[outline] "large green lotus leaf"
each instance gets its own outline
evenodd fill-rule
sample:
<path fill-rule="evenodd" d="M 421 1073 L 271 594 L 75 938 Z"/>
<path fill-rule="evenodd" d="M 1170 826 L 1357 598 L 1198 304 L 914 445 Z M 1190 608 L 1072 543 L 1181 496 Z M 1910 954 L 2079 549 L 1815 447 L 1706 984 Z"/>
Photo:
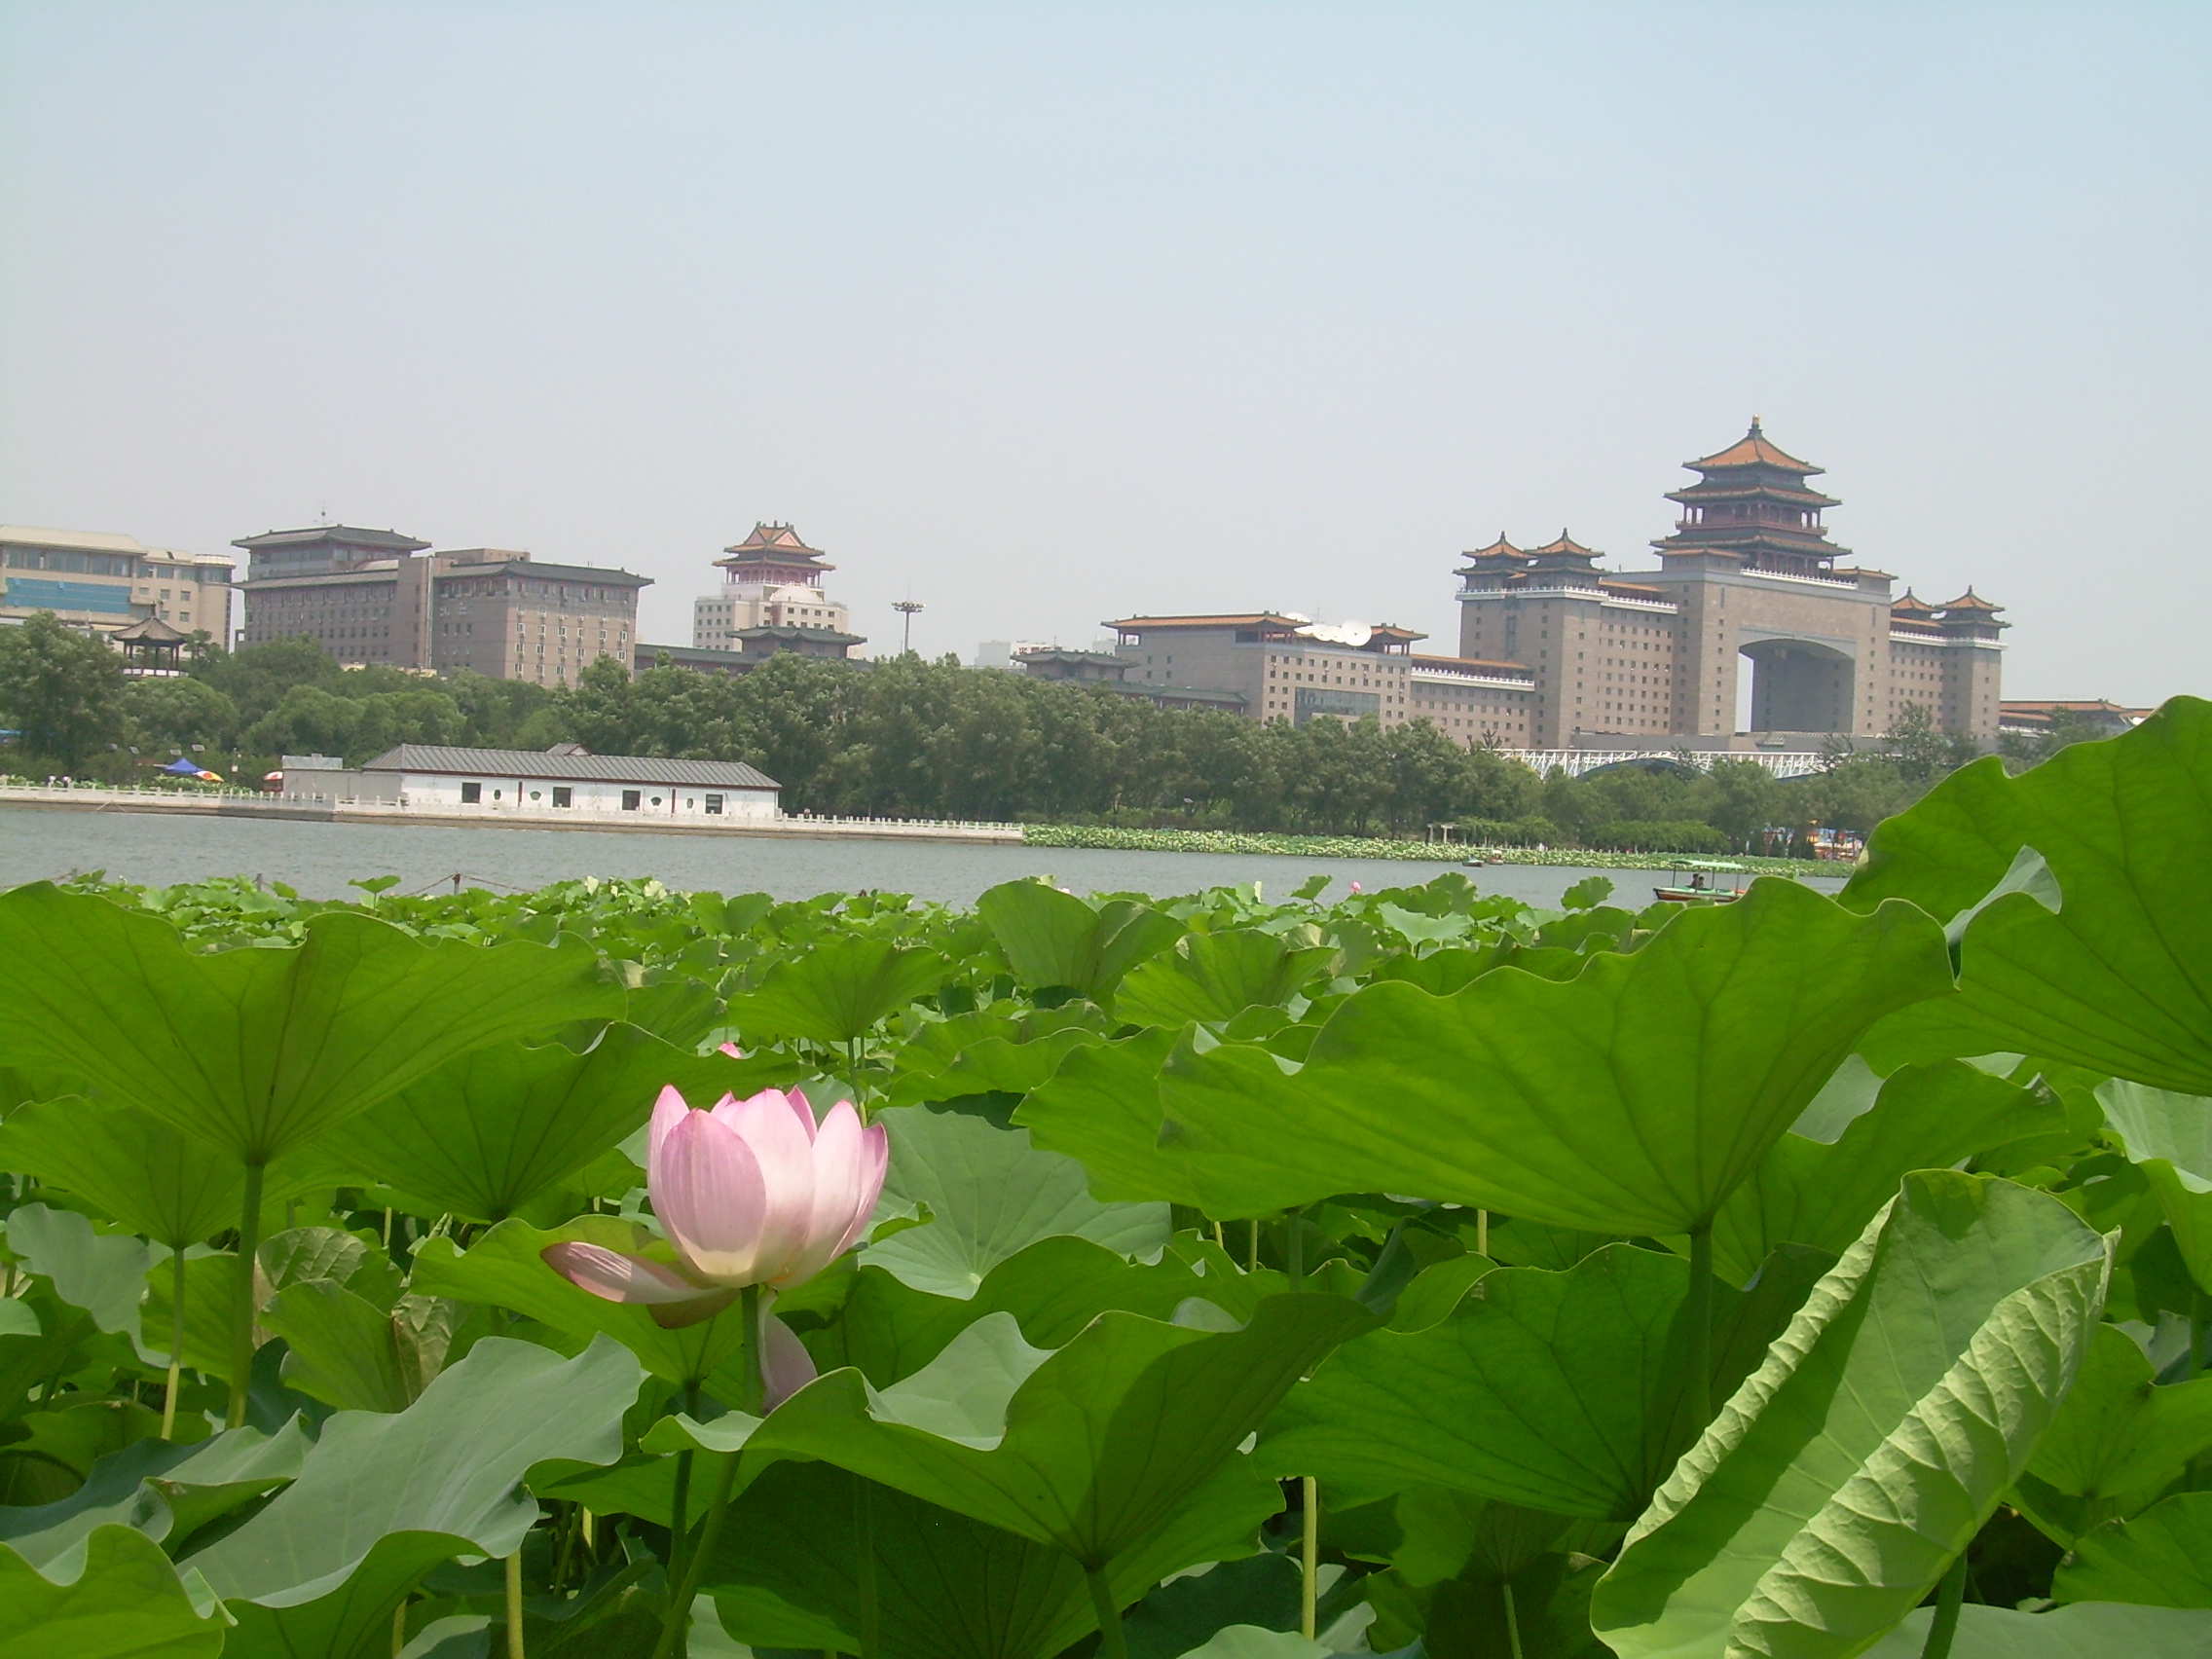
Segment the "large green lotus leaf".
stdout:
<path fill-rule="evenodd" d="M 742 1346 L 742 1321 L 723 1315 L 671 1329 L 657 1323 L 648 1308 L 611 1303 L 576 1287 L 545 1264 L 540 1253 L 553 1243 L 579 1239 L 621 1252 L 637 1252 L 649 1241 L 643 1230 L 618 1218 L 586 1216 L 547 1233 L 513 1218 L 496 1225 L 462 1252 L 444 1236 L 427 1239 L 416 1252 L 410 1285 L 419 1294 L 504 1308 L 576 1337 L 604 1333 L 628 1347 L 651 1374 L 675 1384 L 703 1381 Z"/>
<path fill-rule="evenodd" d="M 2031 1520 L 2066 1547 L 2106 1520 L 2134 1513 L 2147 1506 L 2185 1472 L 2190 1459 L 2212 1447 L 2212 1378 L 2159 1387 L 2150 1360 L 2126 1334 L 2110 1324 L 2100 1326 L 2074 1386 L 2019 1484 L 2014 1497 Z"/>
<path fill-rule="evenodd" d="M 855 1365 L 878 1387 L 922 1369 L 963 1329 L 993 1312 L 1013 1313 L 1026 1342 L 1046 1350 L 1062 1346 L 1099 1312 L 1121 1310 L 1167 1319 L 1186 1299 L 1209 1297 L 1222 1282 L 1217 1272 L 1201 1276 L 1172 1252 L 1152 1265 L 1130 1263 L 1116 1251 L 1075 1235 L 1056 1235 L 1038 1240 L 992 1268 L 971 1297 L 948 1297 L 916 1290 L 877 1267 L 863 1267 L 834 1323 L 808 1334 L 808 1346 L 822 1369 Z"/>
<path fill-rule="evenodd" d="M 822 1462 L 774 1464 L 741 1494 L 704 1576 L 731 1635 L 756 1645 L 858 1650 L 863 1493 L 867 1495 L 866 1533 L 873 1541 L 881 1659 L 1050 1659 L 1096 1628 L 1083 1569 L 1064 1553 Z M 1107 1563 L 1106 1574 L 1119 1602 L 1134 1601 L 1160 1579 L 1200 1563 L 1249 1554 L 1256 1529 L 1282 1506 L 1278 1488 L 1255 1475 L 1246 1458 L 1232 1458 L 1180 1503 L 1166 1525 Z"/>
<path fill-rule="evenodd" d="M 620 1012 L 621 992 L 599 978 L 595 953 L 577 943 L 557 950 L 522 940 L 488 947 L 456 940 L 422 940 L 358 912 L 331 911 L 310 918 L 300 947 L 195 951 L 167 920 L 37 882 L 0 896 L 0 961 L 37 965 L 37 973 L 15 975 L 0 1005 L 0 1048 L 20 1063 L 52 1063 L 86 1076 L 102 1097 L 129 1101 L 245 1161 L 265 1163 L 468 1050 Z"/>
<path fill-rule="evenodd" d="M 1634 955 L 1596 954 L 1576 977 L 1562 983 L 1500 968 L 1441 1000 L 1405 983 L 1376 983 L 1346 999 L 1322 1028 L 1303 1068 L 1247 1045 L 1177 1049 L 1161 1078 L 1162 1141 L 1182 1160 L 1209 1215 L 1298 1206 L 1346 1190 L 1412 1194 L 1593 1231 L 1665 1235 L 1697 1232 L 1806 1107 L 1875 1017 L 1951 985 L 1941 932 L 1924 912 L 1898 903 L 1862 917 L 1794 883 L 1765 879 L 1738 903 L 1679 915 Z"/>
<path fill-rule="evenodd" d="M 1170 946 L 1185 931 L 1182 923 L 1163 912 L 1124 900 L 1110 900 L 1097 908 L 1040 881 L 1019 879 L 990 889 L 978 898 L 976 909 L 1000 945 L 1019 981 L 1035 990 L 1068 989 L 1102 1005 L 1110 1000 L 1116 986 L 1137 964 Z"/>
<path fill-rule="evenodd" d="M 225 1650 L 225 1618 L 203 1588 L 196 1598 L 157 1543 L 129 1526 L 108 1525 L 92 1533 L 79 1571 L 57 1582 L 44 1575 L 4 1543 L 0 1553 L 0 1659 L 209 1659 Z"/>
<path fill-rule="evenodd" d="M 882 938 L 854 935 L 831 939 L 773 964 L 757 987 L 731 999 L 729 1017 L 745 1047 L 761 1038 L 797 1038 L 839 1047 L 866 1034 L 883 1019 L 935 989 L 950 970 L 946 960 L 932 950 L 902 947 Z"/>
<path fill-rule="evenodd" d="M 0 1540 L 50 1577 L 73 1579 L 91 1534 L 101 1526 L 131 1526 L 158 1543 L 182 1544 L 202 1526 L 298 1475 L 311 1445 L 295 1419 L 272 1437 L 251 1428 L 234 1429 L 191 1445 L 144 1439 L 97 1460 L 79 1491 L 56 1502 L 31 1507 L 0 1508 Z"/>
<path fill-rule="evenodd" d="M 2120 1135 L 2164 1212 L 2183 1259 L 2198 1288 L 2212 1287 L 2212 1098 L 2177 1093 L 2118 1080 L 2103 1084 L 2096 1092 L 2110 1127 Z"/>
<path fill-rule="evenodd" d="M 1280 1007 L 1340 955 L 1329 947 L 1294 948 L 1274 935 L 1252 929 L 1234 929 L 1182 937 L 1168 950 L 1141 964 L 1125 977 L 1112 1001 L 1116 1016 L 1128 1022 L 1178 1027 L 1193 1020 L 1225 1021 L 1249 1007 Z"/>
<path fill-rule="evenodd" d="M 1856 1654 L 1920 1602 L 2026 1466 L 2087 1352 L 2100 1312 L 2108 1263 L 2106 1242 L 2055 1198 L 1995 1178 L 1929 1170 L 1906 1176 L 1898 1198 L 1815 1289 L 1796 1318 L 1663 1486 L 1592 1598 L 1593 1626 L 1622 1659 L 1726 1653 L 1811 1659 Z"/>
<path fill-rule="evenodd" d="M 1166 1524 L 1180 1502 L 1235 1452 L 1301 1374 L 1338 1342 L 1374 1323 L 1367 1309 L 1338 1297 L 1295 1295 L 1269 1298 L 1240 1331 L 1204 1331 L 1114 1311 L 1100 1315 L 1065 1346 L 1047 1357 L 1021 1343 L 1012 1315 L 995 1314 L 968 1328 L 923 1372 L 879 1392 L 849 1368 L 820 1379 L 779 1408 L 753 1445 L 819 1458 L 1063 1551 L 1083 1563 L 1101 1566 Z"/>
<path fill-rule="evenodd" d="M 1852 1119 L 1830 1145 L 1798 1133 L 1785 1134 L 1724 1204 L 1714 1226 L 1714 1269 L 1727 1280 L 1742 1283 L 1770 1249 L 1784 1242 L 1798 1242 L 1840 1254 L 1860 1235 L 1867 1221 L 1896 1192 L 1899 1179 L 1913 1169 L 1948 1167 L 1979 1152 L 2031 1135 L 2055 1132 L 2065 1128 L 2064 1107 L 1959 1061 L 1904 1068 L 1886 1081 L 1872 1109 Z"/>
<path fill-rule="evenodd" d="M 861 1257 L 915 1288 L 942 1296 L 972 1297 L 991 1269 L 1041 1238 L 1064 1235 L 1087 1238 L 1124 1255 L 1159 1255 L 1172 1232 L 1168 1204 L 1101 1203 L 1088 1195 L 1084 1167 L 1074 1160 L 1033 1147 L 1026 1128 L 1003 1129 L 973 1114 L 911 1107 L 883 1110 L 876 1118 L 890 1136 L 890 1156 L 882 1201 L 887 1213 L 925 1207 L 931 1219 L 924 1225 L 901 1230 L 866 1249 Z"/>
<path fill-rule="evenodd" d="M 109 1218 L 171 1249 L 198 1242 L 239 1223 L 243 1184 L 243 1171 L 238 1161 L 126 1100 L 70 1097 L 24 1105 L 0 1124 L 0 1168 L 36 1175 L 43 1183 L 65 1190 Z"/>
<path fill-rule="evenodd" d="M 473 1318 L 461 1303 L 415 1295 L 403 1296 L 387 1309 L 330 1279 L 312 1279 L 283 1288 L 261 1309 L 259 1323 L 288 1344 L 281 1374 L 285 1386 L 342 1409 L 397 1413 L 413 1402 L 449 1360 L 458 1360 L 486 1324 L 480 1312 Z"/>
<path fill-rule="evenodd" d="M 424 1573 L 451 1555 L 465 1553 L 500 1557 L 515 1552 L 538 1515 L 537 1502 L 518 1489 L 532 1465 L 554 1459 L 604 1465 L 621 1456 L 623 1415 L 635 1399 L 643 1376 L 634 1360 L 612 1342 L 600 1340 L 570 1360 L 534 1345 L 493 1338 L 436 1380 L 411 1408 L 398 1414 L 340 1413 L 327 1420 L 297 1480 L 245 1524 L 188 1558 L 240 1621 L 226 1649 L 228 1655 L 352 1654 L 372 1631 L 388 1630 L 393 1609 Z"/>
<path fill-rule="evenodd" d="M 334 1131 L 316 1146 L 320 1159 L 471 1221 L 501 1221 L 623 1140 L 646 1121 L 660 1088 L 673 1085 L 696 1105 L 710 1105 L 734 1083 L 739 1064 L 721 1053 L 691 1054 L 625 1023 L 608 1026 L 587 1053 L 557 1044 L 535 1048 L 516 1042 L 472 1051 L 429 1073 Z"/>
<path fill-rule="evenodd" d="M 2212 900 L 2202 876 L 2212 858 L 2212 703 L 2178 696 L 2144 724 L 2112 741 L 2076 745 L 2015 779 L 1993 756 L 1953 773 L 1911 809 L 1879 825 L 1842 902 L 1855 907 L 1901 897 L 1945 919 L 1972 907 L 2039 854 L 2061 898 L 2054 910 L 2046 892 L 2012 891 L 1978 909 L 1962 931 L 1958 993 L 1884 1022 L 1867 1051 L 1879 1070 L 1900 1060 L 1999 1051 L 2031 1053 L 2170 1089 L 2212 1095 Z"/>
<path fill-rule="evenodd" d="M 1088 1005 L 1077 1003 L 1014 1017 L 980 1011 L 927 1024 L 896 1052 L 897 1071 L 887 1088 L 887 1104 L 901 1106 L 951 1100 L 981 1093 L 1024 1094 L 1048 1079 L 1072 1049 L 1104 1041 L 1102 1014 Z"/>
<path fill-rule="evenodd" d="M 1100 1200 L 1179 1202 L 1198 1208 L 1202 1198 L 1186 1162 L 1163 1153 L 1159 1144 L 1161 1120 L 1159 1072 L 1175 1047 L 1177 1032 L 1152 1027 L 1122 1041 L 1080 1047 L 1070 1051 L 1051 1078 L 1032 1090 L 1014 1115 L 1014 1123 L 1030 1130 L 1035 1146 L 1079 1160 L 1088 1173 L 1090 1193 Z M 1209 1212 L 1227 1220 L 1243 1213 L 1233 1208 Z"/>
<path fill-rule="evenodd" d="M 89 1219 L 78 1213 L 32 1203 L 16 1208 L 6 1219 L 7 1243 L 28 1272 L 51 1280 L 55 1297 L 65 1305 L 86 1310 L 97 1330 L 138 1338 L 145 1277 L 152 1257 L 143 1239 L 124 1235 L 97 1235 Z"/>
<path fill-rule="evenodd" d="M 1948 1659 L 2212 1659 L 2212 1611 L 2101 1603 L 2063 1605 L 2037 1614 L 1972 1603 L 1962 1605 Z M 1866 1659 L 1923 1659 L 1934 1608 L 1917 1608 L 1866 1652 Z"/>
<path fill-rule="evenodd" d="M 2054 1575 L 2052 1597 L 2062 1603 L 2124 1602 L 2159 1606 L 2212 1609 L 2212 1492 L 2188 1492 L 2167 1497 L 2131 1519 L 2112 1521 L 2082 1537 Z"/>
<path fill-rule="evenodd" d="M 1414 1486 L 1447 1486 L 1553 1514 L 1628 1522 L 1640 1514 L 1697 1426 L 1683 1418 L 1686 1360 L 1677 1317 L 1689 1284 L 1689 1265 L 1678 1257 L 1616 1243 L 1560 1272 L 1525 1268 L 1493 1270 L 1452 1317 L 1420 1331 L 1378 1330 L 1344 1345 L 1274 1411 L 1255 1456 L 1272 1474 L 1315 1476 L 1340 1504 L 1358 1505 Z M 1715 1287 L 1713 1397 L 1724 1397 L 1756 1364 L 1832 1257 L 1806 1252 L 1778 1258 L 1751 1294 Z"/>

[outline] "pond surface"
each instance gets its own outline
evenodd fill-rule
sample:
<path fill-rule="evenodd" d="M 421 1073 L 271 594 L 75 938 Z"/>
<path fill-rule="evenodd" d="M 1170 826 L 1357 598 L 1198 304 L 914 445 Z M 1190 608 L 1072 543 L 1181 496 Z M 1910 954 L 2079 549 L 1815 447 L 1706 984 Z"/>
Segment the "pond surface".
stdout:
<path fill-rule="evenodd" d="M 396 874 L 403 892 L 423 891 L 452 881 L 508 892 L 584 876 L 656 876 L 672 888 L 767 892 L 785 900 L 861 888 L 888 889 L 964 906 L 989 886 L 1016 877 L 1047 874 L 1075 891 L 1135 891 L 1166 896 L 1217 885 L 1260 881 L 1271 898 L 1280 898 L 1316 873 L 1329 874 L 1333 896 L 1356 880 L 1369 890 L 1419 883 L 1456 866 L 1451 863 L 1122 851 L 880 840 L 715 837 L 651 833 L 203 818 L 179 814 L 56 811 L 0 807 L 0 887 L 92 871 L 137 884 L 165 885 L 221 875 L 260 876 L 316 898 L 349 897 L 350 879 Z M 1639 905 L 1661 872 L 1499 865 L 1469 871 L 1481 889 L 1549 905 L 1573 882 L 1593 872 L 1610 876 L 1620 902 Z"/>

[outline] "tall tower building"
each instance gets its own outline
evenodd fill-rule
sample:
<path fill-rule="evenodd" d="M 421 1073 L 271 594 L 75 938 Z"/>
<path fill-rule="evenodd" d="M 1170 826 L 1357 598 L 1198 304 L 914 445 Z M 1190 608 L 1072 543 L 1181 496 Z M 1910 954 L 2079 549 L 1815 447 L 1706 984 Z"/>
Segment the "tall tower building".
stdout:
<path fill-rule="evenodd" d="M 1891 573 L 1842 563 L 1850 551 L 1831 542 L 1822 514 L 1840 503 L 1808 484 L 1824 470 L 1780 450 L 1754 421 L 1743 440 L 1686 464 L 1700 479 L 1667 497 L 1681 509 L 1672 534 L 1654 542 L 1662 568 L 1621 578 L 1597 570 L 1597 554 L 1566 537 L 1530 551 L 1500 539 L 1467 557 L 1461 576 L 1461 655 L 1526 665 L 1535 676 L 1530 747 L 1728 748 L 1781 743 L 1813 747 L 1829 735 L 1870 738 L 1890 729 L 1908 702 L 1927 708 L 1940 727 L 1993 743 L 1998 722 L 2002 649 L 1997 608 L 1971 592 L 1939 608 L 1893 598 Z M 1739 730 L 1739 682 L 1750 664 L 1749 721 Z"/>
<path fill-rule="evenodd" d="M 791 524 L 763 524 L 714 563 L 725 572 L 721 589 L 694 601 L 693 647 L 698 649 L 742 650 L 764 644 L 822 647 L 813 653 L 842 656 L 861 639 L 848 634 L 849 609 L 824 593 L 823 577 L 836 567 L 800 538 Z M 775 637 L 763 638 L 762 630 L 778 631 Z"/>

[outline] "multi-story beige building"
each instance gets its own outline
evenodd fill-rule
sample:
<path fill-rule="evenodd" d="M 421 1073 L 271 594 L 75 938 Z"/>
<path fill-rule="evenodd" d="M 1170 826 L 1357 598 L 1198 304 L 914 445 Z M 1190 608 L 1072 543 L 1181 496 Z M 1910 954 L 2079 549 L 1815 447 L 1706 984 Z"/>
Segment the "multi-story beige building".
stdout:
<path fill-rule="evenodd" d="M 0 534 L 0 616 L 18 620 L 41 610 L 54 612 L 61 621 L 105 635 L 156 617 L 187 636 L 204 631 L 217 645 L 231 644 L 231 597 L 235 561 L 228 556 L 196 554 L 148 546 L 125 535 L 6 526 Z"/>
<path fill-rule="evenodd" d="M 715 562 L 725 573 L 719 590 L 695 600 L 693 648 L 757 656 L 793 649 L 811 655 L 844 657 L 865 639 L 850 633 L 847 606 L 826 596 L 823 575 L 835 569 L 819 551 L 806 545 L 791 525 L 761 523 L 742 541 L 725 549 L 725 557 Z"/>
<path fill-rule="evenodd" d="M 465 669 L 489 677 L 564 687 L 601 654 L 629 665 L 635 645 L 638 593 L 651 579 L 619 570 L 544 563 L 520 550 L 471 549 L 427 554 L 429 544 L 395 533 L 326 525 L 242 538 L 233 544 L 249 552 L 243 645 L 303 636 L 314 639 L 343 663 L 450 673 Z"/>
<path fill-rule="evenodd" d="M 1503 538 L 1467 556 L 1462 570 L 1460 654 L 1523 665 L 1532 678 L 1530 748 L 1816 747 L 1827 735 L 1872 738 L 1890 729 L 1908 703 L 1927 708 L 1940 726 L 1993 744 L 1998 724 L 2002 651 L 1998 608 L 1971 591 L 1939 608 L 1893 595 L 1890 573 L 1837 563 L 1849 550 L 1830 544 L 1821 514 L 1839 502 L 1807 486 L 1821 469 L 1779 451 L 1754 422 L 1744 439 L 1720 453 L 1685 463 L 1701 480 L 1668 497 L 1682 508 L 1673 534 L 1655 542 L 1662 568 L 1622 577 L 1598 570 L 1598 554 L 1565 535 L 1541 547 L 1522 550 Z M 1738 684 L 1750 662 L 1749 730 L 1738 732 Z"/>

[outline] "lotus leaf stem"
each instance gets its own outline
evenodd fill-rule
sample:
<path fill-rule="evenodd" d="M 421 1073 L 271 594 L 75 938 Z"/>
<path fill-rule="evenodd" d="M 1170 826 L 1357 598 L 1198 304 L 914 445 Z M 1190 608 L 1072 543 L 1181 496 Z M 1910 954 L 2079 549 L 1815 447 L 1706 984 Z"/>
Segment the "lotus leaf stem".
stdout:
<path fill-rule="evenodd" d="M 1301 1562 L 1302 1569 L 1301 1633 L 1309 1641 L 1316 1638 L 1318 1558 L 1320 1504 L 1317 1478 L 1307 1475 L 1301 1479 L 1303 1531 Z"/>
<path fill-rule="evenodd" d="M 505 1578 L 507 1659 L 525 1659 L 522 1563 L 522 1552 L 520 1545 L 505 1561 Z"/>
<path fill-rule="evenodd" d="M 1968 1551 L 1963 1546 L 1939 1582 L 1936 1607 L 1922 1653 L 1922 1659 L 1948 1659 L 1961 1613 L 1968 1567 Z"/>
<path fill-rule="evenodd" d="M 1121 1616 L 1103 1567 L 1088 1567 L 1085 1571 L 1100 1632 L 1099 1659 L 1128 1659 L 1128 1651 Z"/>
<path fill-rule="evenodd" d="M 1701 1435 L 1712 1419 L 1711 1344 L 1713 1305 L 1713 1245 L 1711 1221 L 1707 1221 L 1689 1235 L 1689 1282 L 1683 1308 L 1686 1334 L 1685 1360 L 1688 1369 L 1685 1395 L 1693 1424 L 1693 1437 Z"/>
<path fill-rule="evenodd" d="M 1517 1605 L 1512 1584 L 1509 1578 L 1501 1583 L 1502 1600 L 1510 1655 L 1510 1659 L 1524 1659 L 1524 1647 L 1518 1624 Z"/>
<path fill-rule="evenodd" d="M 174 1245 L 172 1249 L 172 1338 L 165 1391 L 161 1439 L 173 1440 L 185 1329 L 186 1261 L 183 1245 Z"/>
<path fill-rule="evenodd" d="M 246 1162 L 233 1307 L 230 1394 L 225 1426 L 236 1429 L 244 1425 L 250 1401 L 251 1370 L 254 1355 L 255 1295 L 259 1228 L 266 1165 L 262 1161 Z"/>

